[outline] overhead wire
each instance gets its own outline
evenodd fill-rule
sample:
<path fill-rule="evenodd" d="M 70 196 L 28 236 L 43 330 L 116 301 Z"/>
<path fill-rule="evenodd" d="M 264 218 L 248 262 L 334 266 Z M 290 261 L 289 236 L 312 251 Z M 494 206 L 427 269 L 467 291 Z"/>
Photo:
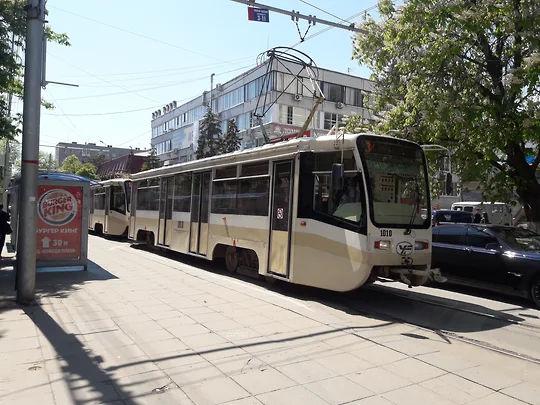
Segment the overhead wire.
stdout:
<path fill-rule="evenodd" d="M 165 85 L 155 86 L 136 90 L 132 90 L 126 89 L 126 91 L 117 92 L 105 93 L 94 95 L 83 96 L 62 98 L 57 100 L 60 101 L 75 100 L 102 97 L 113 96 L 117 95 L 134 93 L 158 89 L 166 87 L 173 87 L 176 85 L 192 82 L 200 80 L 208 79 L 208 75 L 204 75 L 196 78 L 192 78 L 181 81 L 174 82 L 177 84 L 171 84 L 169 83 Z M 217 76 L 224 74 L 230 73 L 248 68 L 254 66 L 252 65 L 242 66 L 242 67 L 219 73 L 216 73 L 216 77 Z M 149 99 L 153 101 L 157 102 L 157 100 Z"/>
<path fill-rule="evenodd" d="M 339 20 L 346 23 L 350 23 L 350 21 L 347 21 L 347 20 L 340 17 L 317 6 L 307 1 L 303 0 L 299 0 L 299 1 L 316 9 L 322 12 Z"/>
<path fill-rule="evenodd" d="M 215 56 L 206 54 L 205 53 L 186 48 L 157 38 L 152 37 L 148 35 L 136 32 L 108 23 L 89 17 L 67 10 L 61 8 L 56 6 L 50 6 L 50 8 L 75 16 L 79 18 L 93 22 L 116 30 L 132 35 L 152 41 L 184 51 L 190 53 L 205 57 L 211 59 L 220 61 L 225 62 L 224 60 Z"/>

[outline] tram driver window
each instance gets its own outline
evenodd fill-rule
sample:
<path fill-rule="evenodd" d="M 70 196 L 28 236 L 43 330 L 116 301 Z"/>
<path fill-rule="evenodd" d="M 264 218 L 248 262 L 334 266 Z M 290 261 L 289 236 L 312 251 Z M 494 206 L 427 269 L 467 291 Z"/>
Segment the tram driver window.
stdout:
<path fill-rule="evenodd" d="M 110 202 L 111 210 L 124 214 L 126 213 L 125 196 L 124 191 L 121 186 L 111 186 Z"/>
<path fill-rule="evenodd" d="M 360 224 L 364 224 L 365 213 L 364 204 L 364 192 L 363 181 L 360 173 L 346 173 L 345 175 L 343 192 L 333 198 L 330 194 L 330 174 L 323 173 L 315 174 L 314 189 L 314 211 Z"/>

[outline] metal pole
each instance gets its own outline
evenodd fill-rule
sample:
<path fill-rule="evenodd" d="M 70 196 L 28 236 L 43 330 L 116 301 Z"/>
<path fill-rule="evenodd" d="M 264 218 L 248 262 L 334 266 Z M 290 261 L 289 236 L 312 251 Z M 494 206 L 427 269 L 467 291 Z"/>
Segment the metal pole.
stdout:
<path fill-rule="evenodd" d="M 27 17 L 24 88 L 23 127 L 20 193 L 19 204 L 20 204 L 17 251 L 17 301 L 22 304 L 29 304 L 34 300 L 36 271 L 36 203 L 38 164 L 40 117 L 41 95 L 41 79 L 45 8 L 44 0 L 27 0 Z"/>
<path fill-rule="evenodd" d="M 347 30 L 364 34 L 367 34 L 367 31 L 355 27 L 354 22 L 348 25 L 337 23 L 327 20 L 318 18 L 314 16 L 302 14 L 299 12 L 294 11 L 290 11 L 275 7 L 263 4 L 258 3 L 253 0 L 232 0 L 232 1 L 254 7 L 258 7 L 266 9 L 282 14 L 290 16 L 297 21 L 300 19 L 306 20 L 314 24 L 317 23 Z"/>

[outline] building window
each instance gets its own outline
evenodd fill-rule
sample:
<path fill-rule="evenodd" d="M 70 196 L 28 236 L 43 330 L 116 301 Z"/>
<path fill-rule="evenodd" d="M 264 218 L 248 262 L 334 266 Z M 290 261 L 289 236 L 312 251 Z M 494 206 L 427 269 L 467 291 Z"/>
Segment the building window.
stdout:
<path fill-rule="evenodd" d="M 287 109 L 287 124 L 293 124 L 293 108 L 292 106 L 288 106 Z"/>
<path fill-rule="evenodd" d="M 325 96 L 327 101 L 338 102 L 344 102 L 345 87 L 340 85 L 324 82 L 323 82 L 322 90 Z"/>
<path fill-rule="evenodd" d="M 342 115 L 338 114 L 325 112 L 324 115 L 324 129 L 330 130 L 337 123 L 342 123 Z"/>
<path fill-rule="evenodd" d="M 352 89 L 353 91 L 353 101 L 352 103 L 354 106 L 363 107 L 363 95 L 360 89 Z"/>

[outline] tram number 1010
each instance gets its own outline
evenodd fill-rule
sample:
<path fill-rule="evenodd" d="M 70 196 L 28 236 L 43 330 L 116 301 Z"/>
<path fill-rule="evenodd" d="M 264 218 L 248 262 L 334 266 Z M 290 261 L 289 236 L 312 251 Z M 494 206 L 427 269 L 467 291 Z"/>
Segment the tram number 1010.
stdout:
<path fill-rule="evenodd" d="M 380 236 L 383 237 L 392 237 L 392 230 L 385 229 L 381 229 L 380 232 Z"/>

